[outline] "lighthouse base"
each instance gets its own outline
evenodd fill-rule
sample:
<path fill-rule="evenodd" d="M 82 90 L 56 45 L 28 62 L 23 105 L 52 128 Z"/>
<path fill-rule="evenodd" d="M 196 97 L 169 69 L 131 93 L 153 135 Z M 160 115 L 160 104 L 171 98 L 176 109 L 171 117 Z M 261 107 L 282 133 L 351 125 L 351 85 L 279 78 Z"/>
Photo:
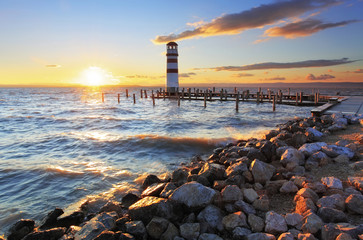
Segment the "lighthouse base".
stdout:
<path fill-rule="evenodd" d="M 173 94 L 177 93 L 179 89 L 176 87 L 167 87 L 166 90 L 167 93 Z"/>

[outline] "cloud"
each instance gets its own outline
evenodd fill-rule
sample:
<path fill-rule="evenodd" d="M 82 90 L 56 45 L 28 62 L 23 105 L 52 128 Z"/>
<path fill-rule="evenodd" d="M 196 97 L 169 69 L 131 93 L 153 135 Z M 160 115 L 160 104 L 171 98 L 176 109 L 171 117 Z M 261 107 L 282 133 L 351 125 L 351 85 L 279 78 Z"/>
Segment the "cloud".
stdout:
<path fill-rule="evenodd" d="M 302 37 L 309 36 L 317 32 L 330 28 L 344 26 L 351 23 L 358 22 L 357 20 L 353 20 L 337 22 L 333 23 L 325 23 L 320 20 L 316 19 L 307 19 L 303 20 L 300 20 L 296 22 L 289 23 L 281 27 L 273 27 L 265 31 L 265 36 L 272 37 L 283 37 L 293 39 L 298 37 Z"/>
<path fill-rule="evenodd" d="M 219 35 L 233 35 L 238 34 L 249 29 L 261 28 L 267 25 L 278 23 L 281 20 L 288 18 L 297 17 L 309 11 L 325 8 L 336 4 L 340 3 L 340 0 L 285 0 L 281 1 L 276 1 L 270 4 L 263 4 L 257 7 L 237 13 L 223 15 L 214 19 L 210 22 L 197 24 L 194 29 L 185 31 L 178 34 L 171 34 L 164 36 L 157 36 L 153 41 L 154 43 L 159 44 L 167 43 L 167 42 L 200 37 L 205 37 Z"/>
<path fill-rule="evenodd" d="M 53 64 L 49 64 L 44 66 L 47 68 L 59 68 L 62 66 L 60 65 Z"/>
<path fill-rule="evenodd" d="M 316 76 L 312 74 L 310 74 L 306 76 L 306 79 L 309 80 L 326 80 L 335 78 L 335 76 L 327 74 L 319 75 L 321 76 Z"/>
<path fill-rule="evenodd" d="M 178 76 L 181 78 L 188 78 L 197 74 L 193 72 L 188 72 L 190 73 L 180 73 Z"/>
<path fill-rule="evenodd" d="M 363 73 L 363 69 L 358 69 L 355 71 L 352 72 L 354 73 Z"/>
<path fill-rule="evenodd" d="M 275 77 L 273 78 L 265 78 L 264 80 L 270 81 L 274 81 L 278 80 L 279 81 L 283 81 L 287 79 L 284 77 Z"/>
<path fill-rule="evenodd" d="M 236 74 L 233 74 L 232 77 L 238 77 L 236 78 L 245 77 L 255 76 L 253 74 L 245 73 L 240 73 Z"/>
<path fill-rule="evenodd" d="M 317 60 L 311 60 L 296 62 L 285 63 L 269 62 L 253 64 L 249 65 L 237 66 L 225 66 L 209 68 L 197 68 L 193 70 L 198 70 L 207 69 L 217 71 L 240 71 L 255 70 L 278 69 L 304 68 L 315 67 L 320 67 L 333 66 L 337 65 L 346 64 L 358 61 L 359 60 L 348 60 L 348 58 L 341 58 L 343 59 L 323 60 L 325 59 Z"/>

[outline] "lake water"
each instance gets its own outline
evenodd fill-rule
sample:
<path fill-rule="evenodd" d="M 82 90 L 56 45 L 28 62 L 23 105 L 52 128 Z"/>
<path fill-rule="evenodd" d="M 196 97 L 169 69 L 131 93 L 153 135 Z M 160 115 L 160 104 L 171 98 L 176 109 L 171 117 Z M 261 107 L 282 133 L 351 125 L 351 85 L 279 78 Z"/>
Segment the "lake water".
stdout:
<path fill-rule="evenodd" d="M 138 89 L 129 89 L 129 95 L 137 94 L 137 103 L 133 104 L 132 97 L 126 99 L 124 89 L 120 88 L 102 90 L 105 94 L 105 103 L 101 102 L 101 90 L 86 88 L 0 88 L 0 234 L 20 218 L 29 218 L 40 220 L 55 207 L 65 208 L 76 205 L 91 196 L 97 195 L 105 198 L 120 197 L 135 187 L 135 179 L 147 173 L 160 174 L 173 170 L 183 162 L 187 162 L 195 155 L 207 156 L 216 147 L 241 138 L 258 137 L 265 131 L 275 128 L 276 124 L 285 122 L 294 117 L 306 117 L 310 115 L 310 107 L 301 107 L 278 105 L 273 113 L 271 103 L 260 104 L 240 102 L 238 114 L 234 102 L 208 102 L 207 108 L 203 108 L 203 101 L 181 101 L 180 108 L 175 100 L 157 100 L 153 108 L 151 97 L 140 99 Z M 121 103 L 117 101 L 117 93 L 121 93 Z"/>

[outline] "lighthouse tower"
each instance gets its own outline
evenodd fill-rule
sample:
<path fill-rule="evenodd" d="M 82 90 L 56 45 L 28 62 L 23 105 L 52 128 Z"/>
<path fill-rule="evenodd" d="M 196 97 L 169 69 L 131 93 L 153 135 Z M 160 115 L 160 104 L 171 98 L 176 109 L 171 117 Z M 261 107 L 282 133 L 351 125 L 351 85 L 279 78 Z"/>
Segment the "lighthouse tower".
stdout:
<path fill-rule="evenodd" d="M 167 59 L 167 76 L 166 91 L 170 93 L 176 93 L 179 87 L 178 74 L 178 52 L 177 48 L 178 44 L 174 42 L 170 42 L 168 43 L 167 44 L 167 55 L 166 53 Z"/>

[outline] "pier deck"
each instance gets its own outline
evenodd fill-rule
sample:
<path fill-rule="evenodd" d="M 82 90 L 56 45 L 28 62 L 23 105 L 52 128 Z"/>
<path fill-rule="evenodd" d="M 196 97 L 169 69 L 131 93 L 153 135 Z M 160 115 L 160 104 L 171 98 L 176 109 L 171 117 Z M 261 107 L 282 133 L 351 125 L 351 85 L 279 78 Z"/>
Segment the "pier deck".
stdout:
<path fill-rule="evenodd" d="M 331 114 L 339 112 L 341 112 L 344 114 L 363 114 L 363 96 L 352 96 L 345 98 L 339 103 L 333 106 L 323 114 Z"/>

